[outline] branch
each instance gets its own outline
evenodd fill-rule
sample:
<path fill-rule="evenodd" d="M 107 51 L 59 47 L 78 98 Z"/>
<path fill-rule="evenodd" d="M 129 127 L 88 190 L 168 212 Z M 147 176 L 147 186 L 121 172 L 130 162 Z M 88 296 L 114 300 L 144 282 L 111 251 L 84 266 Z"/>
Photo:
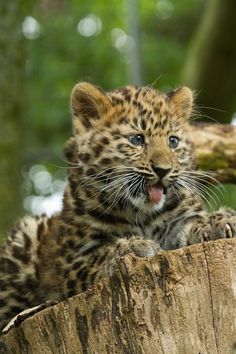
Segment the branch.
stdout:
<path fill-rule="evenodd" d="M 197 155 L 197 168 L 206 171 L 215 171 L 215 176 L 220 182 L 227 183 L 236 183 L 236 127 L 229 125 L 224 125 L 201 123 L 193 124 L 189 129 L 190 137 L 195 146 Z"/>
<path fill-rule="evenodd" d="M 111 278 L 107 278 L 101 281 L 90 290 L 40 312 L 27 319 L 18 326 L 9 331 L 4 337 L 4 347 L 7 353 L 30 353 L 34 354 L 43 353 L 69 353 L 73 354 L 86 353 L 107 353 L 111 354 L 124 353 L 143 353 L 147 354 L 156 353 L 168 354 L 185 353 L 229 353 L 235 340 L 236 326 L 235 316 L 236 310 L 235 285 L 236 277 L 236 239 L 226 239 L 195 245 L 174 251 L 164 251 L 155 257 L 146 259 L 129 256 L 124 257 L 118 265 L 118 270 Z"/>

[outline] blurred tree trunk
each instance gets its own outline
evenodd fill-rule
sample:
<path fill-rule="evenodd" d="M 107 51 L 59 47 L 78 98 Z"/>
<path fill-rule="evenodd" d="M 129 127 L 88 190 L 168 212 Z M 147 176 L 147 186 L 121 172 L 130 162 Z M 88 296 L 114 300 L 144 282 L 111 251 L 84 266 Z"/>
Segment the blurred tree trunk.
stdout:
<path fill-rule="evenodd" d="M 130 37 L 127 44 L 127 61 L 128 79 L 131 84 L 139 85 L 143 85 L 142 72 L 141 58 L 140 37 L 139 12 L 139 0 L 124 0 L 124 4 L 126 12 L 127 32 Z"/>
<path fill-rule="evenodd" d="M 206 3 L 205 12 L 202 21 L 201 21 L 188 56 L 184 70 L 184 82 L 197 91 L 197 103 L 201 106 L 216 108 L 218 110 L 202 109 L 200 107 L 200 111 L 224 123 L 229 123 L 235 110 L 236 92 L 235 88 L 236 72 L 236 28 L 235 24 L 236 4 L 236 0 L 208 0 Z"/>
<path fill-rule="evenodd" d="M 24 128 L 22 122 L 23 108 L 25 101 L 24 93 L 25 69 L 25 46 L 23 36 L 21 30 L 21 26 L 24 16 L 25 1 L 0 1 L 0 8 L 1 25 L 0 36 L 0 108 L 0 122 L 1 126 L 0 133 L 0 207 L 0 238 L 5 235 L 7 229 L 19 213 L 21 208 L 20 187 L 21 180 L 20 169 L 21 171 L 22 158 L 21 154 L 24 143 L 22 136 L 22 132 Z"/>

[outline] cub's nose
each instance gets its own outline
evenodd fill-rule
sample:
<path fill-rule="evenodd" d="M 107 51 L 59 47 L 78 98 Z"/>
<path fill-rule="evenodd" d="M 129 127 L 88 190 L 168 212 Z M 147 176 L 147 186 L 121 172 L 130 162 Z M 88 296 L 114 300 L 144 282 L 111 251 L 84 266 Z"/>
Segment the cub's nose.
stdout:
<path fill-rule="evenodd" d="M 171 170 L 171 168 L 164 168 L 152 165 L 152 167 L 154 171 L 158 176 L 160 179 L 166 176 Z"/>

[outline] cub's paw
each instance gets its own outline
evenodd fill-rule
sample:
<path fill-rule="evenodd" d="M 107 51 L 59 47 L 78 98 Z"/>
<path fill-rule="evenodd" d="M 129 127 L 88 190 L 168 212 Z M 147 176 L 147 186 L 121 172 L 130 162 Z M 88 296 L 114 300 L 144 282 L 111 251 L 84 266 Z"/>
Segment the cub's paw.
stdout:
<path fill-rule="evenodd" d="M 224 238 L 231 238 L 236 237 L 236 212 L 232 209 L 226 208 L 222 208 L 216 212 L 209 215 L 209 223 L 210 229 L 206 230 L 207 236 L 210 240 L 214 240 Z"/>
<path fill-rule="evenodd" d="M 142 239 L 135 237 L 133 237 L 129 239 L 123 239 L 119 240 L 116 249 L 116 256 L 120 258 L 121 257 L 127 254 L 134 254 L 135 256 L 144 257 L 150 257 L 155 255 L 160 249 L 160 247 L 155 241 L 146 239 Z"/>
<path fill-rule="evenodd" d="M 236 237 L 236 212 L 226 209 L 227 213 L 223 213 L 224 210 L 212 214 L 206 219 L 204 223 L 199 224 L 192 228 L 190 236 L 189 244 L 208 241 L 213 240 L 228 238 L 232 238 Z"/>
<path fill-rule="evenodd" d="M 232 238 L 236 237 L 236 217 L 231 219 L 226 218 L 216 222 L 211 222 L 211 224 L 207 225 L 203 231 L 203 240 L 205 241 L 221 239 L 228 238 Z"/>
<path fill-rule="evenodd" d="M 120 239 L 117 243 L 116 247 L 114 251 L 107 261 L 106 264 L 105 269 L 105 273 L 112 275 L 117 268 L 118 266 L 119 260 L 124 256 L 128 254 L 132 254 L 139 257 L 151 257 L 157 254 L 160 249 L 160 247 L 155 241 L 151 240 L 143 239 L 136 237 L 132 237 L 129 239 Z"/>

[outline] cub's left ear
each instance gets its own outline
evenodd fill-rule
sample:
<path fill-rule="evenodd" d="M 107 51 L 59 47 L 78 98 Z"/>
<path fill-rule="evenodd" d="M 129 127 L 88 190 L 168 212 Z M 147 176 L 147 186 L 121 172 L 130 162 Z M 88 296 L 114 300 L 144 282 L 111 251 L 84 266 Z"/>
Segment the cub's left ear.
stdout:
<path fill-rule="evenodd" d="M 173 105 L 173 110 L 175 115 L 179 118 L 184 120 L 188 120 L 190 117 L 193 110 L 193 106 L 194 96 L 193 92 L 187 87 L 183 87 L 175 90 L 167 94 L 167 97 Z"/>
<path fill-rule="evenodd" d="M 87 130 L 91 128 L 94 121 L 100 118 L 109 111 L 112 105 L 109 99 L 103 91 L 97 87 L 89 83 L 85 82 L 81 82 L 74 87 L 71 94 L 71 106 L 73 114 L 73 121 L 74 129 L 76 134 L 83 133 Z"/>

